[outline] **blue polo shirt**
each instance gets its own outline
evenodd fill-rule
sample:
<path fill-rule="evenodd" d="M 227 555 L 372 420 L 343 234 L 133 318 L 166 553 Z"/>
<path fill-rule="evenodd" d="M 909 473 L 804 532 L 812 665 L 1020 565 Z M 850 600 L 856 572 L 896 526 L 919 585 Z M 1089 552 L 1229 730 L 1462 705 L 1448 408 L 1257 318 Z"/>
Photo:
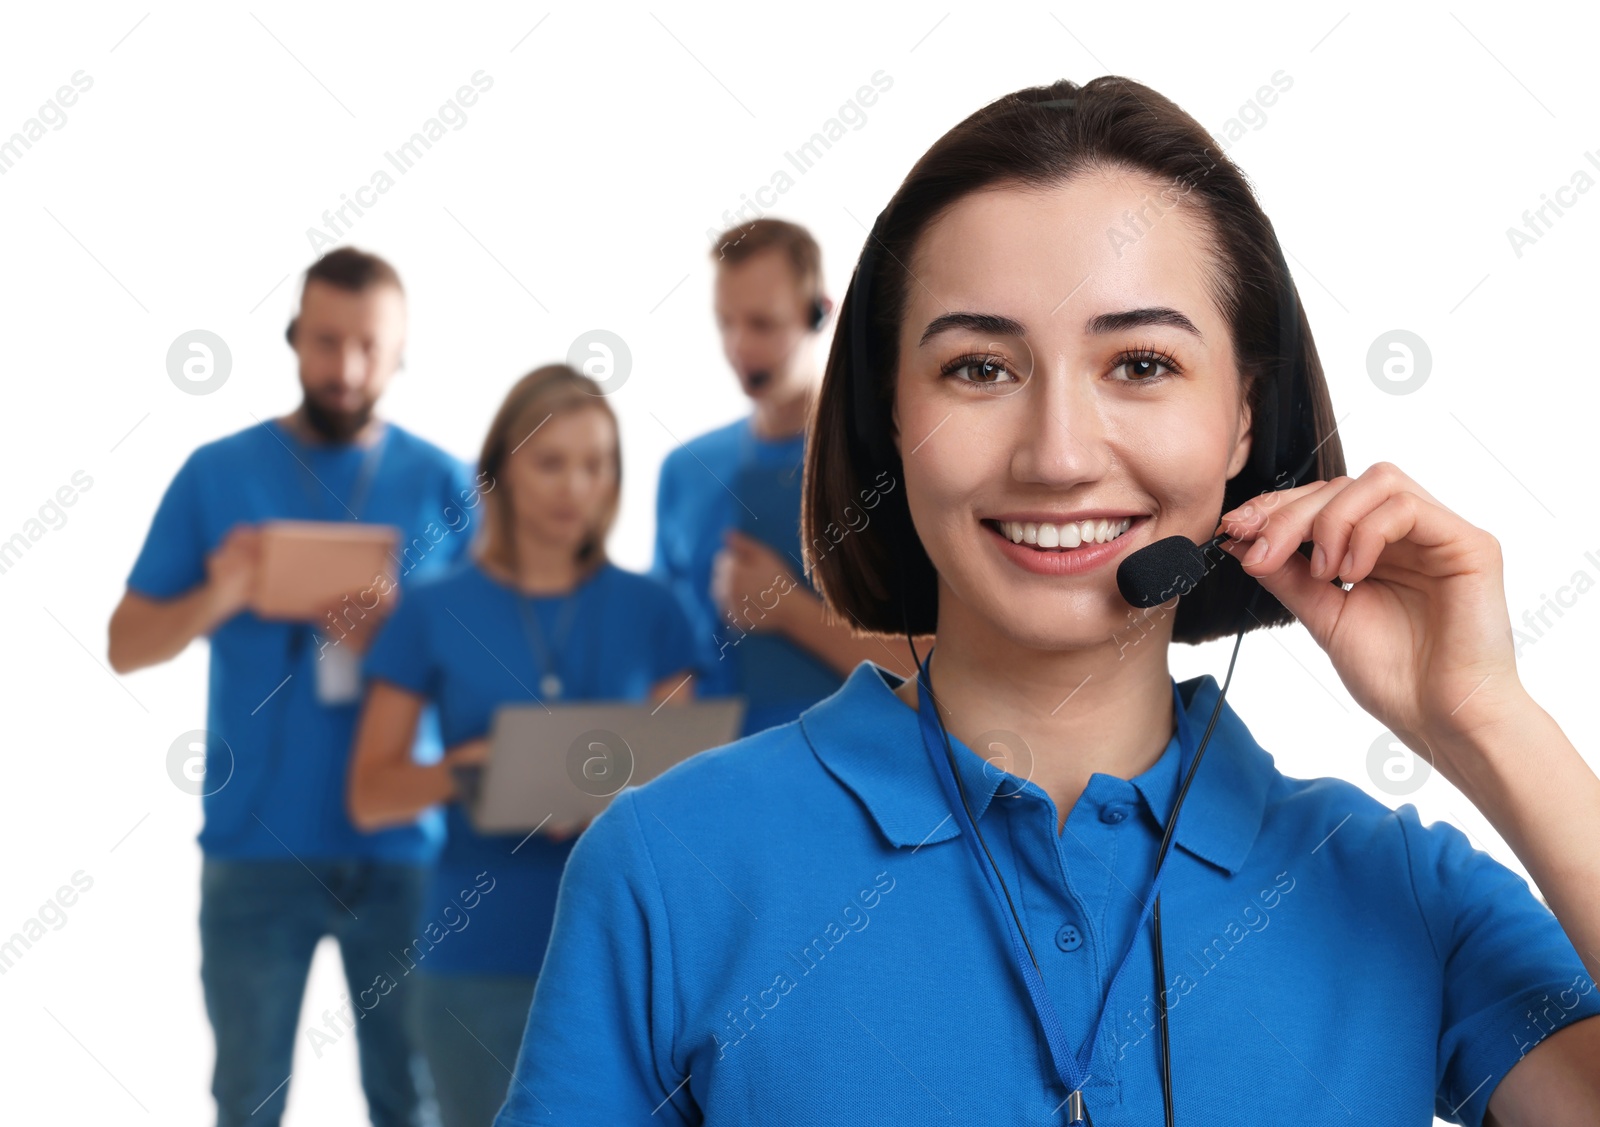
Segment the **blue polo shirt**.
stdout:
<path fill-rule="evenodd" d="M 206 855 L 225 858 L 320 859 L 361 858 L 424 863 L 436 854 L 443 827 L 436 813 L 410 825 L 366 835 L 349 821 L 345 805 L 346 776 L 360 703 L 323 704 L 316 697 L 316 665 L 322 647 L 312 624 L 265 620 L 246 610 L 223 622 L 210 637 L 203 823 L 197 839 Z M 205 560 L 235 523 L 254 524 L 267 519 L 341 520 L 353 513 L 363 522 L 401 528 L 393 570 L 403 593 L 413 581 L 444 569 L 460 556 L 474 532 L 482 502 L 471 471 L 459 459 L 391 422 L 377 461 L 369 463 L 369 448 L 352 443 L 312 445 L 276 420 L 268 420 L 195 449 L 168 486 L 126 584 L 130 590 L 158 601 L 183 595 L 206 579 Z M 427 715 L 412 753 L 423 762 L 440 755 L 436 720 Z M 361 498 L 358 483 L 369 464 L 370 485 Z"/>
<path fill-rule="evenodd" d="M 533 614 L 563 682 L 562 701 L 645 701 L 654 685 L 674 674 L 691 673 L 696 651 L 688 622 L 672 594 L 652 579 L 605 562 L 567 595 L 523 596 L 468 558 L 445 575 L 416 585 L 382 628 L 363 666 L 366 678 L 386 681 L 435 705 L 445 747 L 488 735 L 500 706 L 537 700 L 544 665 L 524 627 L 519 598 Z M 447 837 L 428 884 L 418 942 L 404 954 L 427 972 L 438 974 L 536 975 L 543 961 L 561 876 L 574 839 L 557 841 L 542 833 L 482 834 L 474 828 L 460 802 L 446 803 Z"/>
<path fill-rule="evenodd" d="M 802 589 L 808 588 L 800 546 L 800 490 L 805 451 L 805 433 L 772 440 L 755 434 L 751 415 L 692 439 L 666 456 L 659 474 L 654 554 L 650 573 L 674 590 L 689 617 L 702 653 L 703 680 L 696 684 L 701 698 L 744 696 L 747 703 L 739 734 L 745 735 L 795 719 L 802 710 L 840 687 L 844 679 L 829 663 L 774 631 L 751 631 L 742 616 L 730 624 L 709 593 L 714 557 L 723 548 L 727 529 L 739 529 L 775 548 Z M 754 620 L 761 612 L 753 608 L 741 613 Z"/>
<path fill-rule="evenodd" d="M 958 832 L 922 743 L 916 713 L 892 694 L 898 677 L 863 661 L 839 690 L 789 723 L 691 758 L 645 786 L 625 790 L 577 843 L 559 895 L 554 933 L 499 1127 L 552 1123 L 1061 1123 L 1066 1090 L 1055 1073 L 987 886 Z M 1179 1123 L 1481 1122 L 1497 1080 L 1553 1029 L 1600 1012 L 1600 996 L 1556 920 L 1521 880 L 1445 823 L 1422 827 L 1412 806 L 1393 811 L 1343 781 L 1287 779 L 1225 702 L 1176 831 L 1161 894 L 1175 1109 Z M 1084 1043 L 1147 888 L 1159 829 L 1174 794 L 1181 746 L 1175 732 L 1160 761 L 1134 780 L 1094 774 L 1058 836 L 1056 807 L 1038 785 L 993 768 L 951 736 L 976 819 L 1005 878 L 1069 1041 Z M 1162 1121 L 1149 927 L 1137 939 L 1098 1044 L 1084 1096 L 1097 1127 Z M 1190 722 L 1202 733 L 1220 689 L 1209 674 L 1178 685 Z"/>

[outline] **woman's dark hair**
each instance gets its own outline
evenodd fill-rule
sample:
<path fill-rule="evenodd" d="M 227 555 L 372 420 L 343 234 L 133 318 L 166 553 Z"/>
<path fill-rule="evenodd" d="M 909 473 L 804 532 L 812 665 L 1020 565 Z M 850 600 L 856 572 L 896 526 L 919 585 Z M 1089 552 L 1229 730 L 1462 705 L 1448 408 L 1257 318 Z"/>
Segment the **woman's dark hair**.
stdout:
<path fill-rule="evenodd" d="M 918 160 L 879 218 L 843 302 L 813 417 L 804 470 L 801 530 L 807 569 L 834 615 L 868 633 L 932 634 L 937 624 L 937 576 L 911 521 L 900 462 L 890 431 L 899 336 L 912 278 L 907 268 L 921 234 L 952 204 L 975 191 L 1005 187 L 1050 188 L 1089 171 L 1105 170 L 1141 173 L 1181 189 L 1180 204 L 1203 222 L 1217 270 L 1208 287 L 1232 334 L 1236 364 L 1253 412 L 1250 463 L 1226 484 L 1223 512 L 1289 482 L 1298 465 L 1274 466 L 1276 404 L 1298 362 L 1303 413 L 1290 427 L 1293 451 L 1315 463 L 1295 484 L 1332 479 L 1346 472 L 1320 359 L 1272 229 L 1246 178 L 1191 116 L 1150 88 L 1120 76 L 1101 76 L 1082 86 L 1066 80 L 1009 94 L 982 108 L 945 134 Z M 1178 603 L 1172 640 L 1192 644 L 1295 619 L 1228 554 L 1217 551 L 1212 574 Z"/>
<path fill-rule="evenodd" d="M 506 459 L 542 424 L 555 415 L 581 409 L 603 410 L 617 433 L 617 418 L 600 384 L 566 364 L 548 364 L 531 371 L 513 384 L 491 422 L 478 462 L 481 490 L 488 495 L 478 549 L 481 556 L 514 571 L 515 540 L 510 531 L 514 515 L 510 490 L 500 485 Z M 595 567 L 606 559 L 606 540 L 618 513 L 622 475 L 620 440 L 615 447 L 615 488 L 592 533 L 581 544 L 575 557 L 581 570 Z"/>

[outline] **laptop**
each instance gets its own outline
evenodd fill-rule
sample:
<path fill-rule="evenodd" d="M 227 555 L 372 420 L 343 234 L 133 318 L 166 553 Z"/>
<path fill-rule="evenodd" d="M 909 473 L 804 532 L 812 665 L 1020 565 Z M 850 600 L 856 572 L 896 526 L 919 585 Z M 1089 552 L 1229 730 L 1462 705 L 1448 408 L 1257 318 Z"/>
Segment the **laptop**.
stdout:
<path fill-rule="evenodd" d="M 746 708 L 745 698 L 735 696 L 695 701 L 682 705 L 592 701 L 513 704 L 501 707 L 494 716 L 489 757 L 478 773 L 462 775 L 468 783 L 463 795 L 469 819 L 480 833 L 527 833 L 541 828 L 570 829 L 598 815 L 624 787 L 642 785 L 694 754 L 735 740 Z"/>

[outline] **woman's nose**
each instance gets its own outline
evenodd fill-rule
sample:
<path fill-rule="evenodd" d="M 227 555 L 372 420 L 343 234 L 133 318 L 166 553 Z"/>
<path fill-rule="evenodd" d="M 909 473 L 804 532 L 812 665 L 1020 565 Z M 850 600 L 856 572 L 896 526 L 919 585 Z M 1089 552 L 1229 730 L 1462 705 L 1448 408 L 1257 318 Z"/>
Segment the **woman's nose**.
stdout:
<path fill-rule="evenodd" d="M 1014 439 L 1013 471 L 1020 480 L 1063 486 L 1102 474 L 1108 462 L 1104 441 L 1105 425 L 1088 380 L 1072 376 L 1064 365 L 1052 365 L 1049 370 L 1037 369 L 1018 393 L 1020 399 L 1011 415 L 1017 430 Z"/>

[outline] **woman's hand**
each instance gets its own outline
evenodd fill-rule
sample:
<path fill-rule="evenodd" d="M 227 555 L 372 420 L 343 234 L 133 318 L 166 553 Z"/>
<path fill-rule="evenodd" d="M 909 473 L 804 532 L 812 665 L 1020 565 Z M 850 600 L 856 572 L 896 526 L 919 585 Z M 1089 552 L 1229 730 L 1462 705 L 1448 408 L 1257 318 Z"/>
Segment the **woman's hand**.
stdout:
<path fill-rule="evenodd" d="M 447 750 L 443 760 L 450 766 L 465 766 L 486 763 L 492 743 L 486 736 L 461 742 Z"/>
<path fill-rule="evenodd" d="M 724 534 L 724 547 L 714 556 L 711 589 L 713 600 L 725 615 L 738 615 L 740 628 L 753 632 L 784 631 L 784 615 L 790 612 L 793 601 L 783 598 L 800 586 L 785 560 L 763 542 L 735 529 L 727 529 Z"/>
<path fill-rule="evenodd" d="M 1517 675 L 1499 541 L 1446 508 L 1393 464 L 1380 461 L 1362 474 L 1265 494 L 1225 515 L 1218 529 L 1237 539 L 1222 542 L 1222 547 L 1302 622 L 1330 658 L 1344 685 L 1358 704 L 1436 768 L 1435 751 L 1487 730 L 1532 703 Z M 1307 540 L 1315 542 L 1310 563 L 1296 551 Z M 1330 582 L 1334 576 L 1352 585 L 1348 591 Z"/>

